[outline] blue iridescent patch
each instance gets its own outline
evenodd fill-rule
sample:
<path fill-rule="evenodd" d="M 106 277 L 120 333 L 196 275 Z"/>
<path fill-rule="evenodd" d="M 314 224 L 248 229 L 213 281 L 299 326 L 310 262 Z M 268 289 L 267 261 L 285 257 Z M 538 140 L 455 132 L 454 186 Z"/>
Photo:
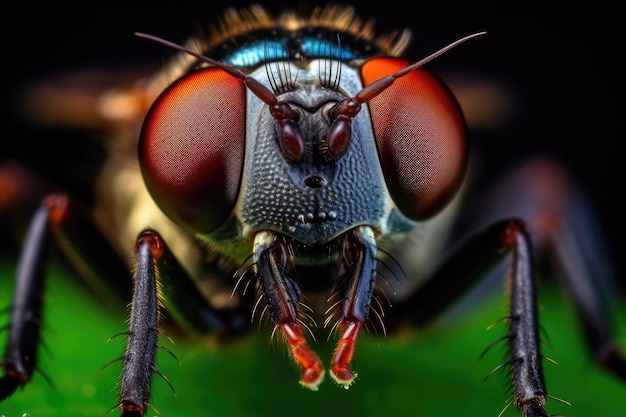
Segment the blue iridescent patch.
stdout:
<path fill-rule="evenodd" d="M 351 51 L 341 46 L 336 42 L 331 42 L 323 39 L 305 38 L 301 43 L 301 48 L 304 55 L 310 57 L 325 57 L 334 58 L 340 60 L 348 60 L 356 58 L 356 55 Z"/>
<path fill-rule="evenodd" d="M 289 56 L 286 46 L 281 41 L 259 41 L 239 49 L 231 55 L 225 58 L 223 61 L 234 66 L 254 66 L 269 60 L 283 59 Z"/>
<path fill-rule="evenodd" d="M 351 60 L 357 57 L 353 51 L 343 47 L 337 42 L 332 42 L 327 40 L 307 37 L 294 45 L 287 46 L 284 41 L 278 40 L 266 40 L 253 42 L 237 50 L 230 55 L 223 58 L 222 61 L 231 65 L 244 67 L 249 66 L 255 66 L 263 63 L 269 61 L 292 58 L 303 56 L 307 58 L 331 58 L 341 60 Z"/>

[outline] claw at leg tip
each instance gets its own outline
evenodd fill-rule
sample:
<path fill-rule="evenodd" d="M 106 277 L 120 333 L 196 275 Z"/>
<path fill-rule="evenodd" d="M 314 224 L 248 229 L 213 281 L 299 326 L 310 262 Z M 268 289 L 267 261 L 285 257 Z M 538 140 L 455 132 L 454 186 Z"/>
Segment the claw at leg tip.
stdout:
<path fill-rule="evenodd" d="M 352 384 L 355 380 L 358 374 L 354 373 L 346 368 L 337 369 L 333 368 L 330 373 L 332 377 L 337 384 L 341 386 L 345 389 L 349 389 Z"/>
<path fill-rule="evenodd" d="M 303 375 L 299 382 L 302 386 L 309 389 L 313 391 L 317 391 L 320 385 L 324 378 L 324 370 L 319 371 L 307 370 Z"/>

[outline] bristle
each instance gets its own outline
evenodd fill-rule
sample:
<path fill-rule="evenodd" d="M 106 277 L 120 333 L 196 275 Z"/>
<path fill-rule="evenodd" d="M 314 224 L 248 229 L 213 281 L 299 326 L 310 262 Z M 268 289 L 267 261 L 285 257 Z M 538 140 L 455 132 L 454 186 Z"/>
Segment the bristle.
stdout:
<path fill-rule="evenodd" d="M 206 33 L 198 33 L 187 41 L 184 46 L 197 52 L 208 50 L 231 38 L 252 31 L 276 27 L 287 30 L 297 30 L 303 28 L 316 26 L 348 33 L 367 42 L 373 43 L 387 56 L 401 56 L 408 46 L 412 36 L 409 29 L 376 35 L 374 29 L 374 19 L 364 21 L 356 15 L 353 7 L 349 6 L 331 4 L 315 8 L 309 17 L 304 17 L 292 11 L 286 11 L 274 18 L 263 7 L 256 5 L 243 9 L 229 8 L 220 19 L 209 25 Z M 151 94 L 158 94 L 174 80 L 183 75 L 195 58 L 187 54 L 179 54 L 163 72 L 161 76 L 155 78 L 151 86 Z"/>
<path fill-rule="evenodd" d="M 227 10 L 221 19 L 218 19 L 216 23 L 210 24 L 208 37 L 205 38 L 203 47 L 210 48 L 221 43 L 225 40 L 250 31 L 276 26 L 277 21 L 271 17 L 265 9 L 258 5 L 254 5 L 247 9 L 238 9 L 232 8 Z"/>

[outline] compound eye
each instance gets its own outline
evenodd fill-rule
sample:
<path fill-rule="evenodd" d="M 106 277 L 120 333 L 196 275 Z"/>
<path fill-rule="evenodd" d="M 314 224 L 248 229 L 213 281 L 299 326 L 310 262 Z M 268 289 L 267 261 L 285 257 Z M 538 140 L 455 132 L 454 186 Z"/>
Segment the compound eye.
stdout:
<path fill-rule="evenodd" d="M 438 80 L 425 70 L 419 68 L 399 78 L 388 88 L 368 102 L 382 169 L 392 198 L 397 206 L 406 216 L 416 220 L 421 220 L 433 216 L 445 206 L 454 195 L 463 178 L 467 160 L 466 126 L 458 105 L 448 89 Z M 362 65 L 361 74 L 366 86 L 409 65 L 409 62 L 393 58 L 374 58 Z"/>
<path fill-rule="evenodd" d="M 242 169 L 245 139 L 246 90 L 242 82 L 219 68 L 211 67 L 186 75 L 169 86 L 154 103 L 144 123 L 139 144 L 139 160 L 146 185 L 156 203 L 173 221 L 194 232 L 208 233 L 220 226 L 231 212 L 236 202 Z"/>

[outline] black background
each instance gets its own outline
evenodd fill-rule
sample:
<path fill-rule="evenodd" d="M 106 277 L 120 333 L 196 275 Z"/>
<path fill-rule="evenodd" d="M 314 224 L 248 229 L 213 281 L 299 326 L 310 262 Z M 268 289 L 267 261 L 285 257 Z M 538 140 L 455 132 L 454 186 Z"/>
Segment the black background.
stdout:
<path fill-rule="evenodd" d="M 461 69 L 499 78 L 513 86 L 520 100 L 522 110 L 516 123 L 508 128 L 482 137 L 480 147 L 488 151 L 487 168 L 496 172 L 527 153 L 543 152 L 557 156 L 566 162 L 590 193 L 601 212 L 601 219 L 616 254 L 624 253 L 621 241 L 624 230 L 623 209 L 624 154 L 620 145 L 625 133 L 623 118 L 624 75 L 623 13 L 617 5 L 609 6 L 607 2 L 594 2 L 575 6 L 570 4 L 515 2 L 488 3 L 446 2 L 411 3 L 387 0 L 383 2 L 366 2 L 355 7 L 362 18 L 375 17 L 377 32 L 385 32 L 398 28 L 410 27 L 415 35 L 410 54 L 420 57 L 459 37 L 480 30 L 488 30 L 488 35 L 441 57 L 430 66 L 431 70 Z M 15 156 L 33 163 L 51 175 L 65 168 L 65 157 L 73 157 L 71 149 L 62 148 L 62 155 L 55 156 L 50 152 L 54 146 L 30 134 L 15 116 L 13 100 L 23 82 L 51 73 L 79 67 L 95 67 L 103 69 L 140 62 L 150 62 L 158 66 L 166 55 L 164 47 L 132 36 L 135 31 L 151 33 L 179 42 L 195 31 L 196 26 L 212 21 L 228 6 L 248 6 L 248 1 L 217 1 L 199 6 L 177 2 L 168 6 L 127 3 L 123 5 L 89 3 L 76 7 L 55 3 L 55 7 L 19 5 L 10 13 L 5 9 L 2 38 L 4 59 L 3 114 L 6 118 L 0 156 Z M 274 14 L 284 8 L 277 1 L 263 2 Z M 289 6 L 295 9 L 309 10 L 314 2 L 304 1 Z"/>

